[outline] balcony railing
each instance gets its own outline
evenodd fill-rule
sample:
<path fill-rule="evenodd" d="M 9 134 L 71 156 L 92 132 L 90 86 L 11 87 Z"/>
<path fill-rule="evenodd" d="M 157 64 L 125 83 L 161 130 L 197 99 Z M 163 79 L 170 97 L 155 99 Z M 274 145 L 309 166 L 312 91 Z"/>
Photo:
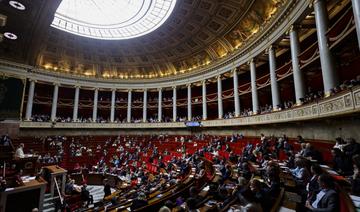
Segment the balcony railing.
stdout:
<path fill-rule="evenodd" d="M 202 127 L 240 126 L 249 125 L 267 124 L 309 120 L 328 117 L 334 117 L 353 113 L 360 112 L 360 86 L 345 91 L 317 102 L 311 103 L 285 110 L 258 115 L 228 119 L 209 120 L 200 122 Z M 144 128 L 187 128 L 183 122 L 155 123 L 64 123 L 60 122 L 56 123 L 46 122 L 34 122 L 22 121 L 20 124 L 20 128 L 56 128 L 60 129 L 65 128 L 81 128 L 85 129 L 100 128 L 128 129 L 137 128 L 135 129 Z"/>

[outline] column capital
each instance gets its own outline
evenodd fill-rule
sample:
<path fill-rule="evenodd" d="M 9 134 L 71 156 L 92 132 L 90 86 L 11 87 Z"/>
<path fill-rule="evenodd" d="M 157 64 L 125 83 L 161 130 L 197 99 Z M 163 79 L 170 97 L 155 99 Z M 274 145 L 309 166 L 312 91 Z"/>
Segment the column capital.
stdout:
<path fill-rule="evenodd" d="M 132 92 L 132 89 L 127 89 L 127 92 L 130 93 Z"/>
<path fill-rule="evenodd" d="M 202 85 L 203 84 L 206 84 L 207 80 L 208 79 L 205 79 L 201 80 Z"/>
<path fill-rule="evenodd" d="M 145 88 L 144 87 L 143 92 L 147 92 L 148 90 L 149 89 Z"/>
<path fill-rule="evenodd" d="M 216 77 L 217 81 L 219 78 L 221 80 L 222 79 L 222 75 L 220 74 L 221 75 L 217 75 Z"/>
<path fill-rule="evenodd" d="M 248 61 L 248 65 L 252 64 L 250 63 L 255 63 L 256 61 L 256 59 L 252 58 Z"/>
<path fill-rule="evenodd" d="M 164 88 L 161 87 L 157 88 L 157 91 L 162 91 L 163 89 Z"/>
<path fill-rule="evenodd" d="M 173 87 L 171 88 L 176 90 L 177 88 L 177 86 L 171 86 Z"/>
<path fill-rule="evenodd" d="M 232 74 L 237 73 L 237 68 L 233 68 L 232 70 L 231 68 L 231 72 Z"/>
<path fill-rule="evenodd" d="M 191 89 L 191 83 L 187 84 L 186 83 L 186 87 L 190 87 Z"/>
<path fill-rule="evenodd" d="M 28 78 L 29 81 L 31 82 L 35 82 L 36 84 L 37 80 L 32 78 Z"/>
<path fill-rule="evenodd" d="M 268 48 L 267 50 L 269 51 L 274 50 L 272 51 L 277 51 L 275 50 L 279 47 L 275 44 L 271 44 Z"/>
<path fill-rule="evenodd" d="M 117 89 L 115 88 L 111 88 L 112 93 L 113 92 L 116 92 Z"/>
<path fill-rule="evenodd" d="M 92 88 L 95 90 L 93 91 L 98 91 L 100 89 L 97 87 Z"/>
<path fill-rule="evenodd" d="M 321 1 L 324 1 L 322 0 L 308 0 L 309 4 L 309 6 L 310 8 L 314 6 L 316 4 Z"/>
<path fill-rule="evenodd" d="M 301 25 L 297 24 L 293 24 L 293 26 L 292 24 L 287 32 L 287 34 L 290 34 L 290 32 L 297 31 L 299 31 L 297 30 L 301 28 Z"/>
<path fill-rule="evenodd" d="M 58 82 L 54 82 L 53 85 L 55 86 L 59 86 L 62 85 Z"/>
<path fill-rule="evenodd" d="M 72 87 L 77 88 L 81 88 L 81 86 L 79 85 L 75 85 Z"/>

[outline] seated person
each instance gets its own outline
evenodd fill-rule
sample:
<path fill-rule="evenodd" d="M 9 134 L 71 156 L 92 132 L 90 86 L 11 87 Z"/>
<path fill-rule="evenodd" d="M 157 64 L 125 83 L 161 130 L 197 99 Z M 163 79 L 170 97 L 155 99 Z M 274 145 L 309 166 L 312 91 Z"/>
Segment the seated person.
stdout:
<path fill-rule="evenodd" d="M 281 188 L 280 189 L 281 184 L 280 182 L 279 171 L 274 167 L 269 167 L 266 172 L 267 177 L 267 181 L 266 184 L 268 187 L 269 188 L 265 188 L 267 195 L 273 198 L 276 198 L 280 192 Z"/>
<path fill-rule="evenodd" d="M 196 212 L 197 210 L 197 203 L 196 199 L 195 199 L 191 197 L 186 200 L 185 208 L 187 209 L 186 211 L 192 212 Z"/>
<path fill-rule="evenodd" d="M 10 138 L 7 134 L 5 135 L 1 138 L 0 145 L 6 146 L 10 146 L 11 140 Z"/>
<path fill-rule="evenodd" d="M 307 193 L 307 200 L 312 201 L 314 201 L 316 197 L 316 195 L 320 190 L 320 186 L 318 182 L 319 177 L 323 172 L 321 166 L 318 164 L 313 164 L 311 167 L 311 172 L 312 176 L 309 182 L 306 187 Z"/>
<path fill-rule="evenodd" d="M 142 192 L 137 196 L 137 198 L 133 200 L 132 205 L 130 207 L 131 211 L 135 211 L 134 210 L 145 206 L 149 204 L 148 203 L 146 199 L 146 195 Z"/>
<path fill-rule="evenodd" d="M 221 208 L 225 206 L 231 201 L 231 197 L 226 187 L 225 186 L 221 186 L 219 189 L 218 193 L 215 199 L 221 202 Z"/>
<path fill-rule="evenodd" d="M 300 144 L 301 148 L 300 151 L 295 155 L 297 156 L 306 157 L 304 155 L 306 151 L 306 143 L 302 143 Z"/>
<path fill-rule="evenodd" d="M 314 148 L 310 143 L 306 143 L 306 146 L 302 156 L 309 159 L 314 160 L 318 160 L 316 161 L 320 162 L 322 161 L 322 157 L 321 153 Z"/>
<path fill-rule="evenodd" d="M 354 195 L 360 196 L 360 165 L 360 161 L 358 160 L 354 160 L 354 164 L 353 165 L 354 169 L 354 173 L 350 180 L 351 182 L 352 190 L 351 188 L 351 193 Z"/>
<path fill-rule="evenodd" d="M 69 179 L 65 186 L 65 194 L 68 195 L 78 194 L 81 193 L 81 188 L 79 186 L 75 185 L 75 180 L 71 179 Z"/>
<path fill-rule="evenodd" d="M 15 154 L 15 158 L 24 158 L 25 157 L 23 149 L 24 148 L 24 144 L 22 143 L 21 143 L 16 150 Z"/>
<path fill-rule="evenodd" d="M 323 174 L 319 176 L 319 181 L 320 189 L 321 189 L 316 196 L 316 199 L 313 201 L 307 201 L 305 206 L 312 211 L 317 212 L 338 212 L 339 210 L 339 197 L 337 193 L 334 188 L 335 188 L 334 181 L 332 177 L 331 176 L 326 174 Z"/>
<path fill-rule="evenodd" d="M 344 151 L 345 155 L 351 157 L 355 155 L 360 153 L 360 144 L 355 141 L 356 140 L 352 138 L 348 138 L 347 140 L 346 138 L 346 143 L 347 143 L 343 148 L 343 153 Z"/>
<path fill-rule="evenodd" d="M 263 189 L 260 181 L 256 179 L 253 179 L 250 183 L 250 187 L 253 197 L 254 195 L 255 201 L 255 202 L 260 203 L 264 211 L 269 211 L 271 208 L 271 203 L 270 198 L 267 194 L 265 190 Z"/>
<path fill-rule="evenodd" d="M 243 177 L 248 180 L 250 180 L 252 176 L 252 173 L 250 169 L 249 163 L 245 162 L 243 162 L 240 167 L 238 167 L 239 174 Z"/>
<path fill-rule="evenodd" d="M 195 186 L 191 186 L 193 187 L 190 187 L 189 191 L 189 195 L 190 197 L 188 198 L 193 198 L 195 200 L 196 204 L 199 204 L 203 199 L 200 195 L 199 197 L 199 192 L 197 190 Z"/>
<path fill-rule="evenodd" d="M 244 197 L 240 195 L 239 198 L 241 205 L 234 205 L 230 207 L 230 210 L 234 211 L 249 212 L 263 212 L 262 206 L 261 205 L 256 199 L 254 196 Z M 270 210 L 269 208 L 268 212 Z"/>
<path fill-rule="evenodd" d="M 305 159 L 299 158 L 295 160 L 295 164 L 296 168 L 290 170 L 292 174 L 295 178 L 297 183 L 301 185 L 306 185 L 308 181 L 310 178 L 310 174 L 306 166 L 306 162 Z"/>
<path fill-rule="evenodd" d="M 346 144 L 344 140 L 340 137 L 338 137 L 334 140 L 336 140 L 336 142 L 333 148 L 337 148 L 341 150 L 342 151 L 343 151 L 343 147 L 347 145 Z"/>

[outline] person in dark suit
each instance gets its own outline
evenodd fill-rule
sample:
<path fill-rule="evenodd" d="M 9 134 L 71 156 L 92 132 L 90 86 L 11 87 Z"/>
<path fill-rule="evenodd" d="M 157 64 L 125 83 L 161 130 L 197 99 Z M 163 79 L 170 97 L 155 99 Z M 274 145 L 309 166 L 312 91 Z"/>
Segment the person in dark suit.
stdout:
<path fill-rule="evenodd" d="M 306 207 L 312 211 L 317 212 L 335 212 L 339 211 L 339 197 L 337 193 L 334 189 L 334 181 L 332 177 L 327 174 L 323 174 L 319 176 L 319 184 L 321 189 L 316 196 L 316 198 L 313 202 L 307 201 L 306 203 Z"/>
<path fill-rule="evenodd" d="M 86 207 L 90 206 L 89 205 L 89 204 L 93 204 L 93 196 L 89 194 L 91 193 L 86 189 L 87 187 L 87 186 L 85 183 L 82 187 L 81 192 L 81 198 L 85 203 L 86 201 Z"/>
<path fill-rule="evenodd" d="M 341 150 L 337 148 L 333 148 L 331 152 L 333 157 L 333 168 L 342 175 L 347 175 L 345 176 L 351 175 L 353 174 L 352 165 L 350 158 L 342 152 L 341 151 Z"/>
<path fill-rule="evenodd" d="M 195 200 L 196 204 L 199 204 L 203 199 L 199 194 L 199 193 L 195 186 L 191 186 L 193 187 L 190 187 L 189 191 L 189 195 L 190 197 L 188 198 L 193 198 Z"/>
<path fill-rule="evenodd" d="M 134 210 L 145 206 L 149 204 L 148 203 L 146 199 L 146 195 L 145 194 L 141 192 L 136 199 L 134 199 L 131 206 L 130 207 L 131 211 L 135 211 Z"/>
<path fill-rule="evenodd" d="M 109 184 L 108 185 L 108 181 L 106 178 L 104 181 L 104 198 L 111 195 L 111 188 Z"/>
<path fill-rule="evenodd" d="M 356 140 L 352 138 L 348 138 L 346 142 L 348 144 L 343 147 L 343 150 L 346 156 L 352 157 L 353 156 L 360 153 L 360 144 L 356 142 Z"/>
<path fill-rule="evenodd" d="M 350 180 L 351 182 L 351 188 L 352 186 L 351 192 L 354 196 L 355 195 L 359 196 L 360 194 L 360 166 L 359 155 L 358 155 L 354 157 L 353 158 L 353 163 L 354 173 Z"/>
<path fill-rule="evenodd" d="M 262 185 L 260 181 L 256 179 L 252 179 L 250 183 L 250 187 L 252 194 L 257 202 L 260 204 L 264 212 L 265 211 L 270 211 L 271 207 L 271 200 L 267 193 L 262 187 Z"/>
<path fill-rule="evenodd" d="M 320 186 L 318 182 L 319 177 L 323 172 L 321 166 L 318 164 L 314 164 L 311 166 L 311 170 L 312 176 L 306 188 L 308 193 L 307 194 L 307 200 L 311 201 L 315 201 L 316 197 L 316 195 L 320 190 Z"/>

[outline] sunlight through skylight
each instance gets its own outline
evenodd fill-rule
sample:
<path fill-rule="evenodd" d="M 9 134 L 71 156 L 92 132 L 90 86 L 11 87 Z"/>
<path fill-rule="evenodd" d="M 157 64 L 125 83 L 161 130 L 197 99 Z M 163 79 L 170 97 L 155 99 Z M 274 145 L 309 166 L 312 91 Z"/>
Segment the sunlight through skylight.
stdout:
<path fill-rule="evenodd" d="M 155 30 L 163 24 L 170 15 L 174 8 L 177 0 L 62 0 L 62 1 L 55 14 L 55 16 L 51 26 L 67 32 L 86 37 L 98 39 L 114 40 L 127 39 L 141 36 L 149 33 Z"/>

